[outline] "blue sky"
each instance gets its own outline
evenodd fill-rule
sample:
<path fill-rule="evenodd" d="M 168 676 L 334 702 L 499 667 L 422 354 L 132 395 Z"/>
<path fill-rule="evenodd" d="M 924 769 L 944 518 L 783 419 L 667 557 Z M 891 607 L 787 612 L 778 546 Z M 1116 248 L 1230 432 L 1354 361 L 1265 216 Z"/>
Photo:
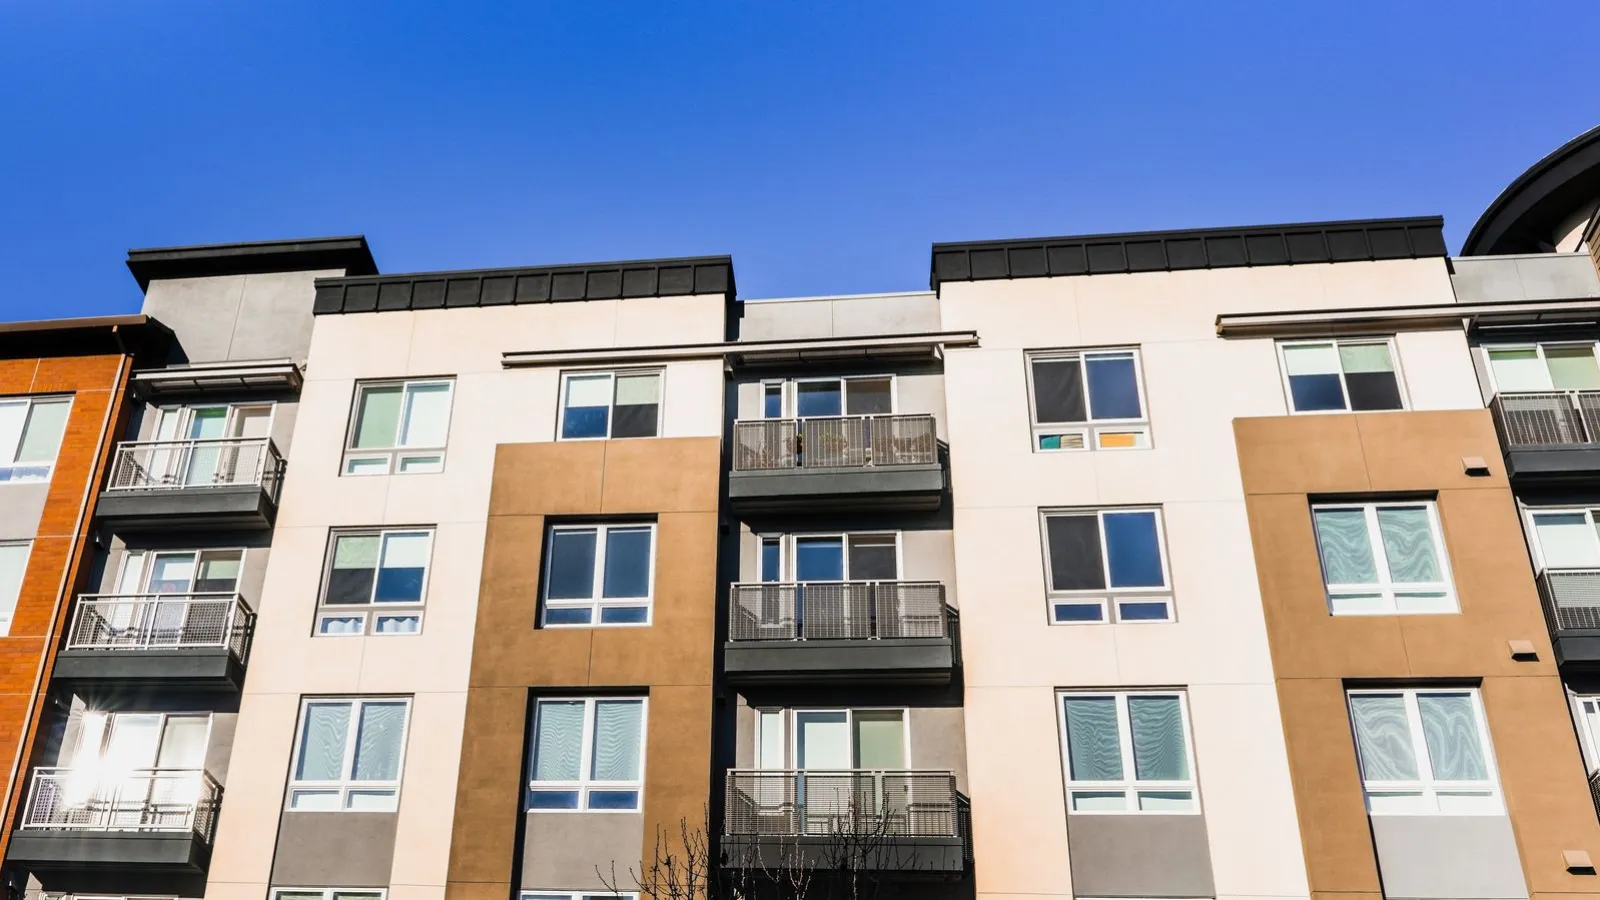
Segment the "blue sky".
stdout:
<path fill-rule="evenodd" d="M 384 272 L 732 253 L 744 298 L 924 289 L 931 241 L 1442 213 L 1452 250 L 1497 191 L 1538 157 L 1600 120 L 1594 49 L 1600 3 L 1406 2 L 928 2 L 450 3 L 289 0 L 264 3 L 0 1 L 0 320 L 136 311 L 140 292 L 122 264 L 128 247 L 365 233 Z"/>

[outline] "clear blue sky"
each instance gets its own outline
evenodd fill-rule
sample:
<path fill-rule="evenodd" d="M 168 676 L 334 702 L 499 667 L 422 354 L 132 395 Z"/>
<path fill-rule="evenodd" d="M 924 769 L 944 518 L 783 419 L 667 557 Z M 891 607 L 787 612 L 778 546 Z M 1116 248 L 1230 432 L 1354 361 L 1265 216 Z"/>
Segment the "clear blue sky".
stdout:
<path fill-rule="evenodd" d="M 498 4 L 276 0 L 272 3 L 0 1 L 0 320 L 136 311 L 141 295 L 122 263 L 129 247 L 365 233 L 384 272 L 732 253 L 744 298 L 924 289 L 931 241 L 1442 213 L 1452 250 L 1499 189 L 1541 155 L 1600 120 L 1600 3 L 1548 2 L 1012 2 L 510 2 Z"/>

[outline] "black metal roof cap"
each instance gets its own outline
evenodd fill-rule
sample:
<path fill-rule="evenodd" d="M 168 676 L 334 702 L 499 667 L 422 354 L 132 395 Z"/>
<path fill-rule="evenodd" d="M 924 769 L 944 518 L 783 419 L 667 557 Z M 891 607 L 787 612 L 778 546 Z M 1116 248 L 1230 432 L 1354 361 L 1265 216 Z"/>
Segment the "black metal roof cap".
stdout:
<path fill-rule="evenodd" d="M 377 268 L 364 235 L 185 246 L 128 250 L 127 266 L 144 291 L 152 280 L 206 276 L 342 269 L 349 275 L 376 275 Z"/>
<path fill-rule="evenodd" d="M 933 244 L 929 287 L 937 291 L 943 282 L 1334 262 L 1436 257 L 1446 256 L 1441 216 L 1141 232 Z"/>
<path fill-rule="evenodd" d="M 1600 198 L 1600 126 L 1596 126 L 1568 141 L 1535 163 L 1515 179 L 1495 198 L 1473 226 L 1461 249 L 1462 256 L 1549 252 L 1550 232 L 1561 220 L 1587 206 L 1592 210 Z"/>

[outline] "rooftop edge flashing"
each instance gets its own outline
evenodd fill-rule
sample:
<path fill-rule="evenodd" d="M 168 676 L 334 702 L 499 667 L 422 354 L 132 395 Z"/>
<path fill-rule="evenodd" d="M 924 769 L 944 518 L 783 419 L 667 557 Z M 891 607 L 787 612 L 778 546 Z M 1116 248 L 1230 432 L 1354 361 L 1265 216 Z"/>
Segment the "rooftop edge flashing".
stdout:
<path fill-rule="evenodd" d="M 1442 216 L 1428 216 L 1177 230 L 1077 235 L 985 241 L 933 243 L 931 250 L 930 288 L 937 292 L 942 283 L 1044 277 L 1383 260 L 1447 257 Z"/>
<path fill-rule="evenodd" d="M 1496 195 L 1476 221 L 1463 242 L 1460 256 L 1504 255 L 1507 245 L 1520 246 L 1532 225 L 1528 219 L 1546 220 L 1554 207 L 1556 219 L 1575 210 L 1573 194 L 1583 194 L 1591 187 L 1600 185 L 1600 124 L 1568 140 L 1529 166 Z"/>
<path fill-rule="evenodd" d="M 674 296 L 722 295 L 729 306 L 737 301 L 732 256 L 723 255 L 501 268 L 318 278 L 313 311 L 316 315 L 530 304 L 536 303 Z"/>
<path fill-rule="evenodd" d="M 365 237 L 360 235 L 165 247 L 128 250 L 127 266 L 144 291 L 153 280 L 196 277 L 342 269 L 349 275 L 374 275 L 378 270 Z"/>
<path fill-rule="evenodd" d="M 164 358 L 174 338 L 172 330 L 158 320 L 142 314 L 0 322 L 0 358 L 17 358 L 92 355 L 132 355 L 148 363 Z"/>

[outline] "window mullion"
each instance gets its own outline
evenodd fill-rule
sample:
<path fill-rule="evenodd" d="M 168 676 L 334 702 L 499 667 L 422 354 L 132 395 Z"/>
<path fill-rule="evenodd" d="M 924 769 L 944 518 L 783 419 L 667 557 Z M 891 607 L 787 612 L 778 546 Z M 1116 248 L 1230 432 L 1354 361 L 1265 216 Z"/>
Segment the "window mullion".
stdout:
<path fill-rule="evenodd" d="M 584 755 L 580 761 L 580 792 L 593 780 L 594 734 L 596 711 L 596 699 L 590 698 L 585 701 L 584 723 L 579 751 Z M 586 806 L 587 797 L 585 792 L 582 799 Z"/>
<path fill-rule="evenodd" d="M 593 575 L 590 600 L 591 606 L 597 610 L 604 593 L 603 581 L 605 553 L 609 535 L 609 526 L 597 524 L 595 528 L 596 537 Z"/>
<path fill-rule="evenodd" d="M 341 789 L 340 793 L 341 809 L 343 808 L 345 791 L 350 787 L 354 780 L 353 769 L 356 755 L 361 704 L 358 700 L 349 702 L 350 713 L 345 746 L 341 769 Z"/>
<path fill-rule="evenodd" d="M 1085 405 L 1085 424 L 1090 427 L 1092 436 L 1092 425 L 1096 418 L 1093 407 L 1093 403 L 1088 378 L 1088 359 L 1087 354 L 1080 353 L 1075 355 L 1079 363 L 1079 378 L 1082 388 Z"/>
<path fill-rule="evenodd" d="M 1339 352 L 1340 346 L 1340 341 L 1332 341 L 1332 349 L 1335 357 L 1336 371 L 1340 383 L 1343 400 L 1343 411 L 1353 411 L 1353 402 L 1350 395 L 1346 374 L 1343 369 L 1343 359 Z"/>
<path fill-rule="evenodd" d="M 1137 781 L 1131 731 L 1132 727 L 1128 704 L 1129 695 L 1125 693 L 1116 694 L 1118 736 L 1123 766 L 1123 779 L 1125 783 L 1125 798 L 1129 805 L 1129 812 L 1135 812 L 1136 796 L 1135 788 Z"/>
<path fill-rule="evenodd" d="M 1408 726 L 1412 734 L 1412 745 L 1418 773 L 1424 790 L 1431 793 L 1435 790 L 1435 780 L 1426 740 L 1426 736 L 1421 719 L 1417 691 L 1404 691 L 1403 695 L 1405 703 Z"/>
<path fill-rule="evenodd" d="M 1378 504 L 1366 504 L 1363 509 L 1367 520 L 1369 543 L 1373 553 L 1378 586 L 1391 610 L 1397 608 L 1397 601 L 1394 595 L 1394 590 L 1390 575 L 1389 563 L 1383 543 L 1381 528 L 1377 512 Z"/>
<path fill-rule="evenodd" d="M 1105 591 L 1109 594 L 1112 589 L 1112 582 L 1109 564 L 1109 543 L 1106 536 L 1105 519 L 1105 510 L 1098 510 L 1095 514 L 1096 523 L 1101 555 L 1101 564 Z M 1109 603 L 1109 606 L 1114 607 L 1115 603 Z"/>

